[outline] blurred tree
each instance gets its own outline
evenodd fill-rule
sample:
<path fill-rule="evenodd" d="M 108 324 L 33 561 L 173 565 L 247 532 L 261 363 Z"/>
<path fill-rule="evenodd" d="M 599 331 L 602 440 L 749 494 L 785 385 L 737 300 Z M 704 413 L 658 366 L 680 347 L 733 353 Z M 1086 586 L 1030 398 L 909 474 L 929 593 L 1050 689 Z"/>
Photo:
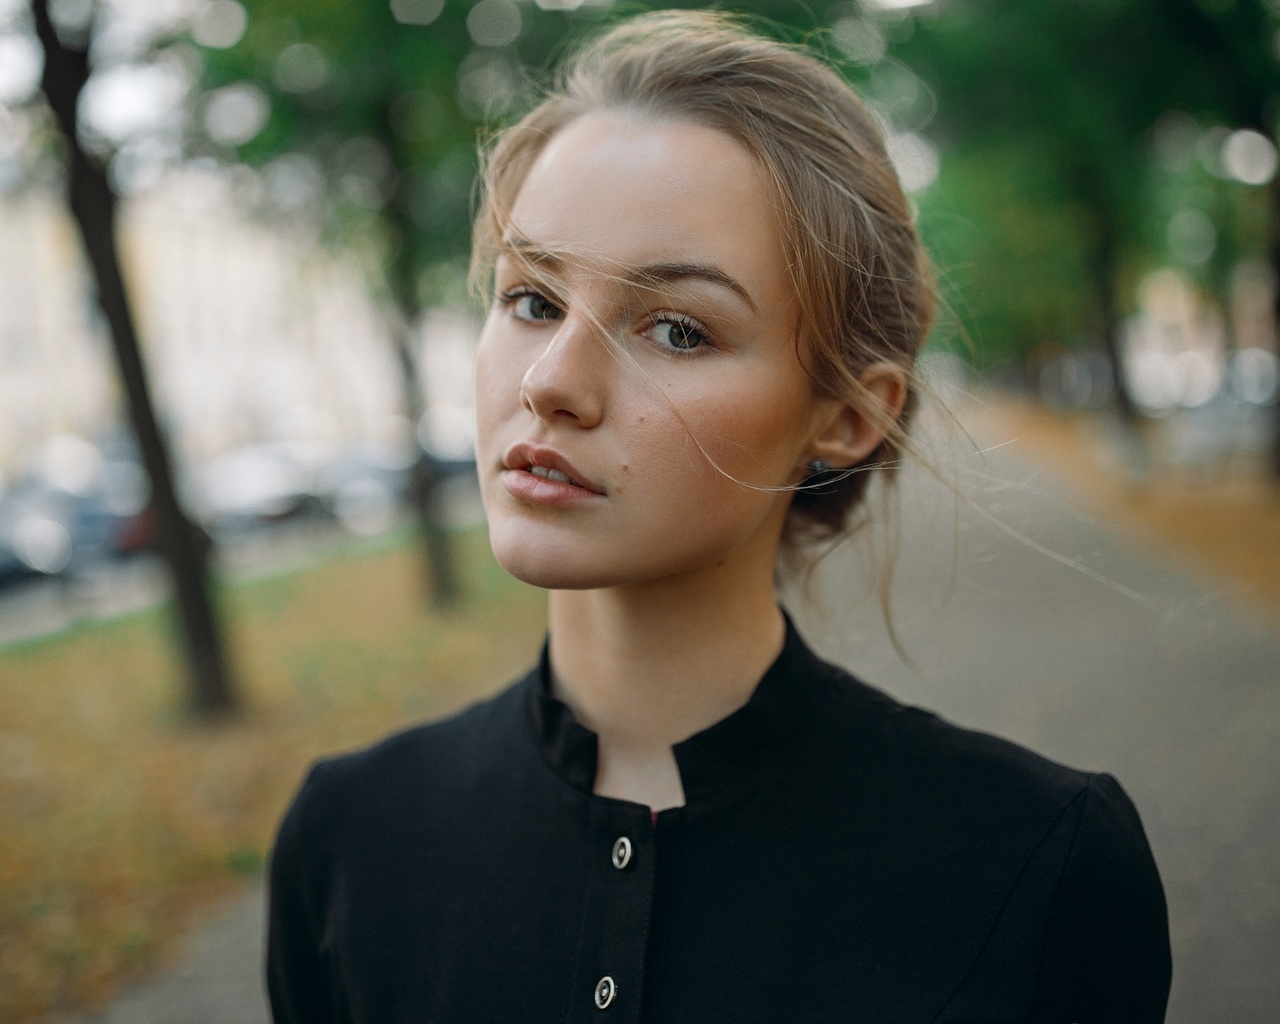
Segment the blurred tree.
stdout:
<path fill-rule="evenodd" d="M 1256 185 L 1269 184 L 1269 255 L 1272 273 L 1275 321 L 1280 326 L 1280 176 L 1273 163 L 1280 136 L 1280 2 L 1272 0 L 1179 0 L 1171 6 L 1184 38 L 1194 40 L 1206 73 L 1196 94 L 1199 111 L 1220 117 L 1234 127 L 1252 129 L 1272 142 L 1272 164 L 1269 182 L 1256 181 Z M 1273 476 L 1280 481 L 1280 395 L 1274 402 Z M 1246 184 L 1251 184 L 1248 168 L 1244 168 Z"/>
<path fill-rule="evenodd" d="M 97 300 L 108 325 L 133 427 L 151 486 L 151 507 L 158 523 L 160 548 L 173 577 L 178 619 L 184 639 L 193 710 L 204 717 L 221 716 L 235 711 L 240 705 L 230 677 L 224 645 L 211 599 L 208 576 L 209 539 L 195 527 L 182 508 L 174 486 L 171 459 L 152 404 L 148 379 L 120 266 L 115 235 L 116 200 L 103 165 L 84 151 L 78 134 L 77 103 L 90 74 L 89 49 L 91 33 L 86 26 L 83 39 L 63 38 L 76 34 L 75 28 L 59 30 L 51 19 L 49 0 L 30 0 L 36 32 L 45 54 L 41 87 L 64 139 L 68 177 L 67 196 L 71 213 L 79 229 L 95 284 Z"/>
<path fill-rule="evenodd" d="M 922 231 L 939 269 L 942 295 L 966 329 L 963 339 L 962 354 L 980 366 L 990 368 L 1023 364 L 1032 352 L 1056 349 L 1089 335 L 1096 325 L 1096 306 L 1087 268 L 1089 230 L 1088 213 L 1072 202 L 1070 189 L 1052 155 L 1015 138 L 1003 143 L 961 145 L 947 149 L 938 180 L 919 197 Z"/>
<path fill-rule="evenodd" d="M 402 381 L 402 401 L 417 442 L 411 489 L 426 543 L 429 594 L 441 606 L 456 600 L 457 584 L 440 507 L 441 470 L 425 438 L 424 384 L 414 341 L 424 305 L 437 300 L 461 278 L 467 255 L 468 200 L 474 171 L 477 123 L 517 99 L 521 78 L 507 48 L 523 30 L 527 9 L 505 0 L 484 0 L 471 8 L 438 0 L 396 0 L 354 4 L 340 0 L 249 0 L 243 8 L 232 0 L 214 0 L 192 30 L 205 55 L 201 105 L 205 147 L 263 170 L 265 205 L 278 214 L 314 216 L 330 238 L 347 243 L 359 238 L 373 254 L 375 290 L 381 293 Z"/>
<path fill-rule="evenodd" d="M 939 96 L 937 131 L 945 143 L 982 151 L 993 168 L 1012 152 L 1034 153 L 1053 170 L 1051 186 L 1038 195 L 1039 204 L 1060 207 L 1070 218 L 1089 282 L 1083 313 L 1086 324 L 1103 340 L 1113 366 L 1119 410 L 1126 421 L 1136 419 L 1137 409 L 1125 385 L 1118 348 L 1126 238 L 1136 236 L 1144 166 L 1143 135 L 1164 108 L 1159 81 L 1168 76 L 1162 62 L 1171 58 L 1161 40 L 1137 31 L 1154 0 L 1054 0 L 1030 5 L 1001 0 L 951 0 L 894 51 L 928 80 Z M 1145 41 L 1140 49 L 1130 43 L 1139 36 Z M 1145 53 L 1154 66 L 1141 68 Z"/>
<path fill-rule="evenodd" d="M 924 78 L 937 96 L 936 134 L 943 146 L 959 154 L 958 167 L 944 168 L 943 184 L 977 212 L 985 202 L 978 190 L 954 182 L 954 175 L 985 161 L 994 180 L 1022 174 L 1027 154 L 1034 153 L 1043 170 L 1033 193 L 1022 180 L 1022 198 L 1005 217 L 1026 216 L 1026 235 L 1048 220 L 1078 243 L 1091 288 L 1083 309 L 1092 333 L 1103 339 L 1115 370 L 1119 411 L 1129 421 L 1138 413 L 1126 386 L 1119 356 L 1119 322 L 1128 305 L 1143 257 L 1151 131 L 1161 116 L 1175 109 L 1255 127 L 1266 124 L 1277 97 L 1277 66 L 1271 47 L 1280 6 L 1256 0 L 1048 0 L 1033 5 L 1004 0 L 948 0 L 890 43 L 890 52 Z M 1006 289 L 1003 297 L 981 297 L 989 319 L 1018 306 L 1024 301 Z M 1046 270 L 1058 261 L 1046 246 L 1029 245 L 1020 251 L 1042 257 Z M 1042 340 L 1033 334 L 1000 342 L 1007 350 Z M 1069 274 L 1059 298 L 1076 291 L 1077 281 Z M 1047 315 L 1056 303 L 1041 306 Z"/>

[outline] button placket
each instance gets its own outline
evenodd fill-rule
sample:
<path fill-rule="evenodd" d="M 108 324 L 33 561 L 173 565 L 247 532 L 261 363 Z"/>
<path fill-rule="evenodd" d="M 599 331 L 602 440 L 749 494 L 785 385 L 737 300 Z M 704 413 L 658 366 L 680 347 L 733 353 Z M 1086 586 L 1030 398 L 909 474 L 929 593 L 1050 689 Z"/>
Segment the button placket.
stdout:
<path fill-rule="evenodd" d="M 602 799 L 591 806 L 592 823 L 589 858 L 584 867 L 588 879 L 580 957 L 576 968 L 575 994 L 565 1024 L 601 1024 L 606 1019 L 617 1024 L 639 1024 L 655 878 L 651 825 L 647 808 Z"/>

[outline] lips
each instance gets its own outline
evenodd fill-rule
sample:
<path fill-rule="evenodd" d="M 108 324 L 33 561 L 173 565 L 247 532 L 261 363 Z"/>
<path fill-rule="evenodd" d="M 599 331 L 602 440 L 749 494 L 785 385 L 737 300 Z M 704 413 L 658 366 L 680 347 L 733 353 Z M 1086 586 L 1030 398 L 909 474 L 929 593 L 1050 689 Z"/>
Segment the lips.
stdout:
<path fill-rule="evenodd" d="M 604 489 L 586 477 L 555 449 L 529 442 L 518 442 L 510 447 L 505 454 L 502 463 L 505 470 L 527 473 L 539 479 L 580 489 L 590 494 L 603 495 Z"/>

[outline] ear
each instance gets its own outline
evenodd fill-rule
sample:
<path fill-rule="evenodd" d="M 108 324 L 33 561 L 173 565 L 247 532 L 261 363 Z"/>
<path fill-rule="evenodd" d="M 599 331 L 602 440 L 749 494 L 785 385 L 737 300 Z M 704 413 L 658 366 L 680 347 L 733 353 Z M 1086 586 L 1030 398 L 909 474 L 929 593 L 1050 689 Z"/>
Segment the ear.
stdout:
<path fill-rule="evenodd" d="M 872 363 L 861 374 L 862 395 L 856 404 L 850 402 L 834 403 L 820 421 L 808 448 L 806 462 L 819 459 L 829 463 L 836 469 L 845 469 L 862 461 L 879 446 L 901 414 L 908 395 L 907 373 L 901 366 L 887 361 Z"/>

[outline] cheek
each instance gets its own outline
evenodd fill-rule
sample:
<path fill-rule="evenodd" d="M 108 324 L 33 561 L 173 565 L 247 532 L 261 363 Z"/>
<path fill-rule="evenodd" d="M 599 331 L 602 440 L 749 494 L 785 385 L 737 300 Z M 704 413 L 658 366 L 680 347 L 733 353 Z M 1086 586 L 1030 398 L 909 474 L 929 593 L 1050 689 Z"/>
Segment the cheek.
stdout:
<path fill-rule="evenodd" d="M 493 428 L 520 405 L 521 368 L 509 357 L 505 357 L 496 343 L 485 333 L 481 338 L 476 354 L 474 378 L 477 443 L 482 448 L 487 443 Z"/>
<path fill-rule="evenodd" d="M 704 454 L 700 461 L 717 479 L 724 480 L 726 475 L 752 485 L 773 487 L 785 483 L 792 473 L 804 441 L 804 426 L 808 409 L 807 395 L 794 394 L 775 385 L 768 387 L 727 389 L 688 405 L 689 411 L 685 418 L 691 436 L 687 445 L 696 453 L 699 446 Z M 717 474 L 709 462 L 723 472 Z"/>
<path fill-rule="evenodd" d="M 672 397 L 674 406 L 654 406 L 631 417 L 632 444 L 628 446 L 636 483 L 651 489 L 653 512 L 686 510 L 704 522 L 737 516 L 750 509 L 772 504 L 779 494 L 773 488 L 793 482 L 803 439 L 797 426 L 805 412 L 804 405 L 774 389 L 718 389 L 713 393 Z"/>

